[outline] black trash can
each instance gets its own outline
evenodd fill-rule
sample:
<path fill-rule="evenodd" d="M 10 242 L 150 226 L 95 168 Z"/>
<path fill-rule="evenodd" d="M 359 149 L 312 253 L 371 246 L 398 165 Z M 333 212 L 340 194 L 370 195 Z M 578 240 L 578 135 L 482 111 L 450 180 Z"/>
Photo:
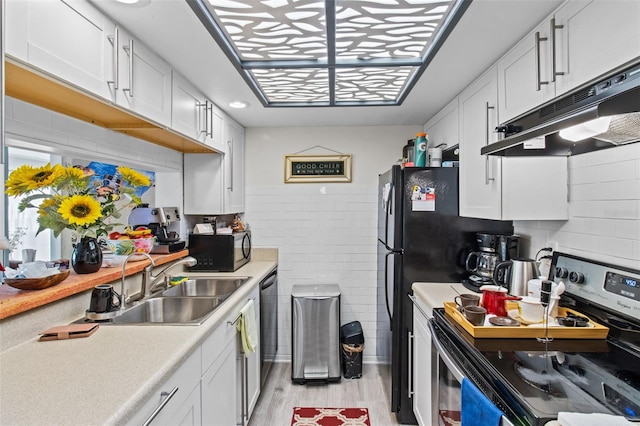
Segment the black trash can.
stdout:
<path fill-rule="evenodd" d="M 341 352 L 343 375 L 345 379 L 355 379 L 362 377 L 362 361 L 364 346 L 364 337 L 361 325 L 359 321 L 353 321 L 340 327 Z"/>

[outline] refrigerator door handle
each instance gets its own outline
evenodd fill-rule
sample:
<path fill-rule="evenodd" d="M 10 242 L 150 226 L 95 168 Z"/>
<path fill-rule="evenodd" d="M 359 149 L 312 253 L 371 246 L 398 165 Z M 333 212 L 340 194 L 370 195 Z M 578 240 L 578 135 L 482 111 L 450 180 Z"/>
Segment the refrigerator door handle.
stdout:
<path fill-rule="evenodd" d="M 392 249 L 385 245 L 385 246 L 389 251 L 385 255 L 385 264 L 384 271 L 385 283 L 384 288 L 385 286 L 385 297 L 386 307 L 390 323 L 390 330 L 393 331 L 392 320 L 392 316 L 390 307 L 389 302 L 388 277 L 388 260 L 389 256 L 394 255 L 402 255 L 404 251 L 403 249 Z"/>
<path fill-rule="evenodd" d="M 385 241 L 383 242 L 389 251 L 391 250 L 387 245 L 389 241 L 389 219 L 391 214 L 393 214 L 392 207 L 393 202 L 394 198 L 393 194 L 394 190 L 394 184 L 392 179 L 386 204 L 385 221 Z"/>

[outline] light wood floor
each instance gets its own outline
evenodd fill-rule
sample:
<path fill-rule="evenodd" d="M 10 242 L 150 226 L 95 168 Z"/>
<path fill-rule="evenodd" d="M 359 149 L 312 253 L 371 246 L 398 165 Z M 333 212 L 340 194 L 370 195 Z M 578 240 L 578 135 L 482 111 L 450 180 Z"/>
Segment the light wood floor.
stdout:
<path fill-rule="evenodd" d="M 338 383 L 327 384 L 301 385 L 293 384 L 291 380 L 291 363 L 277 363 L 273 367 L 259 400 L 254 410 L 249 426 L 290 426 L 293 407 L 368 408 L 371 426 L 387 426 L 398 425 L 394 414 L 390 412 L 385 387 L 391 384 L 385 384 L 380 370 L 389 366 L 373 364 L 363 364 L 363 376 L 359 379 L 343 379 Z"/>

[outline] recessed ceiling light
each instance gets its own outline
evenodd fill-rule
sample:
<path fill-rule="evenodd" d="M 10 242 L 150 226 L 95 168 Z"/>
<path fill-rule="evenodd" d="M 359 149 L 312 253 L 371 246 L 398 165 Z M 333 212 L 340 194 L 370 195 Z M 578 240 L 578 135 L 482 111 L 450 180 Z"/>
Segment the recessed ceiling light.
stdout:
<path fill-rule="evenodd" d="M 115 0 L 116 2 L 131 6 L 140 7 L 150 4 L 150 0 Z"/>
<path fill-rule="evenodd" d="M 229 103 L 229 106 L 232 108 L 240 109 L 245 108 L 249 105 L 247 102 L 239 101 L 234 101 Z"/>

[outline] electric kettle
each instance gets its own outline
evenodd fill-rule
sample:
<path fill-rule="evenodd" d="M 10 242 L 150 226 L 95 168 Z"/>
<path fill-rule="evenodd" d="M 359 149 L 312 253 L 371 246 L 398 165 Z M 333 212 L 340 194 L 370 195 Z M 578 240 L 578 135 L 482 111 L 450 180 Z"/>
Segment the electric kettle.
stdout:
<path fill-rule="evenodd" d="M 509 289 L 509 294 L 516 296 L 527 296 L 527 284 L 530 279 L 538 278 L 539 272 L 536 262 L 532 259 L 522 258 L 517 258 L 508 261 L 502 262 L 496 265 L 493 274 L 493 280 L 499 285 L 503 285 Z"/>

